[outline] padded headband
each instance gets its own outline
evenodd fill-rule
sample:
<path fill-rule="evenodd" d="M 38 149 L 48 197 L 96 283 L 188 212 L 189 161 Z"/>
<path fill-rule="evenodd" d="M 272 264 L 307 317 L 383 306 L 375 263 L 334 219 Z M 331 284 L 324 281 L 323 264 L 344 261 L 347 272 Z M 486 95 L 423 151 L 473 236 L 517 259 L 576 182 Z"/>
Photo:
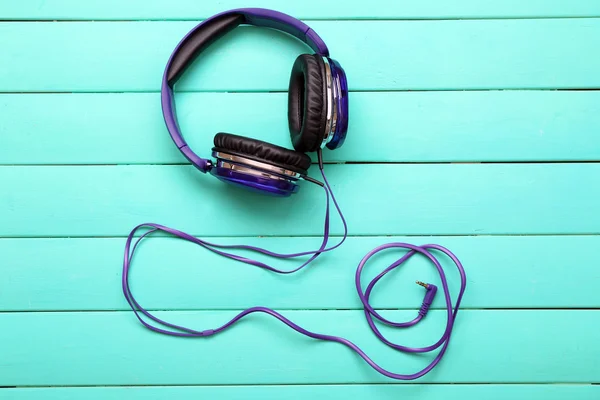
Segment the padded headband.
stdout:
<path fill-rule="evenodd" d="M 319 55 L 328 56 L 329 52 L 323 40 L 308 26 L 302 22 L 288 15 L 272 10 L 257 8 L 243 8 L 223 12 L 204 21 L 192 29 L 179 43 L 171 55 L 164 72 L 161 90 L 161 100 L 164 119 L 168 130 L 174 142 L 187 159 L 202 172 L 208 172 L 210 165 L 208 160 L 199 157 L 189 148 L 180 131 L 175 114 L 173 86 L 186 69 L 200 53 L 218 39 L 238 26 L 244 24 L 275 29 L 289 34 L 299 39 L 308 45 Z"/>

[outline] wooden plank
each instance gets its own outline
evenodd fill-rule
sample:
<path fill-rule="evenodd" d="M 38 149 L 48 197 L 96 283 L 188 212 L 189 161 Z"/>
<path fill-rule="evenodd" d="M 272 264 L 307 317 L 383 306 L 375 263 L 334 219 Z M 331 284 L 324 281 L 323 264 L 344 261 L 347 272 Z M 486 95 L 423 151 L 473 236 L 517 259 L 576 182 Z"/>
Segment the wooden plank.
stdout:
<path fill-rule="evenodd" d="M 321 234 L 325 198 L 321 188 L 305 183 L 300 192 L 291 198 L 283 199 L 252 193 L 203 175 L 190 166 L 111 166 L 0 167 L 0 186 L 9 189 L 0 193 L 0 236 L 124 236 L 135 225 L 146 222 L 156 222 L 202 236 L 309 236 Z M 354 164 L 326 166 L 326 171 L 353 235 L 385 235 L 598 234 L 600 225 L 600 204 L 597 200 L 600 190 L 600 163 L 554 164 Z M 333 217 L 332 233 L 341 234 L 341 224 Z"/>
<path fill-rule="evenodd" d="M 266 316 L 255 315 L 229 331 L 206 340 L 190 340 L 162 336 L 145 330 L 130 312 L 53 312 L 49 313 L 0 313 L 0 325 L 11 328 L 0 330 L 0 386 L 36 385 L 132 385 L 245 384 L 349 383 L 392 382 L 380 376 L 346 347 L 335 343 L 323 343 L 302 337 L 277 321 Z M 441 364 L 419 382 L 454 383 L 546 383 L 555 382 L 584 383 L 595 382 L 600 374 L 600 343 L 593 339 L 600 326 L 600 311 L 479 311 L 460 311 L 450 346 Z M 368 328 L 362 311 L 286 311 L 285 315 L 310 330 L 344 336 L 364 347 L 371 357 L 385 368 L 408 373 L 426 365 L 431 357 L 400 354 L 376 340 Z M 444 327 L 445 311 L 431 311 L 418 328 L 392 332 L 390 339 L 416 346 L 427 345 L 437 340 Z M 232 310 L 207 312 L 162 312 L 161 317 L 202 329 L 212 328 L 238 313 Z M 388 311 L 387 315 L 398 320 L 413 318 L 413 311 Z"/>
<path fill-rule="evenodd" d="M 600 160 L 600 146 L 596 132 L 600 131 L 600 91 L 473 91 L 469 92 L 356 92 L 351 94 L 351 122 L 347 140 L 340 150 L 324 152 L 327 161 L 383 161 L 387 162 Z M 0 164 L 54 164 L 187 163 L 173 145 L 164 125 L 158 93 L 111 93 L 107 94 L 56 94 L 0 95 L 0 116 L 5 134 L 0 135 Z M 182 93 L 176 98 L 181 127 L 191 147 L 201 154 L 209 155 L 214 134 L 220 131 L 231 132 L 261 139 L 290 148 L 287 121 L 287 93 Z M 231 118 L 231 111 L 235 109 L 235 118 Z"/>
<path fill-rule="evenodd" d="M 381 19 L 399 18 L 407 19 L 488 18 L 564 17 L 600 16 L 600 6 L 594 0 L 572 0 L 568 2 L 557 0 L 530 0 L 525 2 L 517 0 L 504 0 L 500 2 L 483 2 L 475 0 L 455 0 L 451 4 L 442 0 L 411 0 L 399 2 L 384 0 L 374 0 L 369 2 L 340 0 L 323 2 L 316 0 L 307 0 L 300 2 L 282 2 L 278 0 L 255 0 L 251 6 L 276 9 L 304 19 L 364 19 L 368 18 Z M 35 20 L 133 20 L 202 19 L 227 9 L 249 6 L 246 2 L 238 0 L 229 0 L 199 3 L 193 0 L 174 0 L 167 2 L 156 0 L 132 0 L 125 2 L 114 0 L 107 0 L 97 3 L 72 0 L 55 0 L 51 2 L 39 0 L 25 0 L 17 2 L 0 2 L 0 19 Z"/>
<path fill-rule="evenodd" d="M 266 305 L 280 309 L 362 309 L 354 284 L 354 272 L 359 261 L 368 251 L 385 242 L 440 243 L 455 252 L 467 269 L 468 287 L 463 302 L 464 308 L 575 308 L 600 307 L 600 299 L 594 291 L 582 290 L 582 282 L 593 287 L 600 282 L 600 255 L 594 251 L 577 252 L 566 249 L 592 249 L 600 247 L 600 236 L 481 237 L 353 237 L 336 253 L 324 256 L 307 271 L 290 277 L 283 277 L 223 258 L 188 243 L 168 238 L 153 238 L 144 243 L 136 257 L 131 277 L 133 291 L 145 307 L 152 309 L 205 310 L 218 309 L 237 309 L 251 305 Z M 0 239 L 0 262 L 3 278 L 0 282 L 0 311 L 70 310 L 129 310 L 121 291 L 121 269 L 124 238 L 108 239 Z M 422 258 L 416 257 L 388 280 L 379 284 L 371 303 L 378 308 L 413 309 L 420 306 L 424 292 L 413 281 L 418 280 L 440 284 L 436 270 Z M 314 238 L 216 238 L 219 243 L 243 243 L 289 252 L 316 247 Z M 369 264 L 363 275 L 364 284 L 400 256 L 402 252 L 390 251 L 380 255 Z M 452 294 L 456 296 L 459 284 L 458 274 L 450 260 L 440 257 L 447 274 Z M 434 308 L 446 307 L 441 293 L 433 304 Z M 274 262 L 281 267 L 292 267 L 293 263 Z"/>
<path fill-rule="evenodd" d="M 273 400 L 304 400 L 308 398 L 343 400 L 353 397 L 391 399 L 403 396 L 425 400 L 457 400 L 485 398 L 491 400 L 519 399 L 570 400 L 596 400 L 600 394 L 600 385 L 540 385 L 530 384 L 508 385 L 487 384 L 481 385 L 474 384 L 464 385 L 430 385 L 412 384 L 408 385 L 386 384 L 377 385 L 308 385 L 260 386 L 256 385 L 244 386 L 195 386 L 173 387 L 115 387 L 65 388 L 20 388 L 0 391 L 0 399 L 27 400 L 43 398 L 49 400 L 79 400 L 83 399 L 94 400 L 109 400 L 126 398 L 132 400 L 142 399 L 147 400 L 171 398 L 212 398 L 224 400 L 250 399 Z"/>
<path fill-rule="evenodd" d="M 350 88 L 354 90 L 395 90 L 555 88 L 600 88 L 600 54 L 595 47 L 600 38 L 600 19 L 536 19 L 526 20 L 413 21 L 317 21 L 310 24 L 328 43 L 332 55 L 342 63 L 348 75 Z M 51 23 L 9 23 L 0 25 L 0 46 L 4 49 L 0 56 L 0 91 L 18 92 L 39 91 L 93 92 L 154 91 L 159 89 L 165 63 L 174 47 L 195 22 L 103 22 Z M 179 89 L 209 91 L 263 91 L 286 90 L 291 66 L 297 55 L 307 51 L 307 47 L 289 36 L 272 30 L 242 27 L 207 51 L 205 57 L 182 79 Z"/>

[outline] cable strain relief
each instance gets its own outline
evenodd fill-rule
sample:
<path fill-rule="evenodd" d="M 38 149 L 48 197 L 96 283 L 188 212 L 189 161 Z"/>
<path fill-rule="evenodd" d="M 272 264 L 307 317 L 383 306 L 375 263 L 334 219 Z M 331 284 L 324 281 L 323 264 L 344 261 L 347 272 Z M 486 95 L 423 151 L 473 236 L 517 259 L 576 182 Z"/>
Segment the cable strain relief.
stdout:
<path fill-rule="evenodd" d="M 418 313 L 421 317 L 425 317 L 429 309 L 429 307 L 430 305 L 424 302 L 421 307 Z"/>
<path fill-rule="evenodd" d="M 319 169 L 322 171 L 324 168 L 323 157 L 322 153 L 322 149 L 320 147 L 318 150 L 317 148 L 318 161 Z"/>

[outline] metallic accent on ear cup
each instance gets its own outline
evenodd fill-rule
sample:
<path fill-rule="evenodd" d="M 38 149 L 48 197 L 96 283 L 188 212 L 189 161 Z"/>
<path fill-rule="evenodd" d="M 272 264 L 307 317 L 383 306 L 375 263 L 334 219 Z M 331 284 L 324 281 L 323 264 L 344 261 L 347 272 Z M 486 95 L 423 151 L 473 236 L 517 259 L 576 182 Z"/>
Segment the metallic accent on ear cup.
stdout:
<path fill-rule="evenodd" d="M 271 174 L 267 172 L 237 164 L 229 162 L 222 160 L 217 161 L 217 166 L 223 168 L 238 172 L 244 173 L 249 175 L 258 177 L 266 179 L 270 179 L 286 181 L 291 181 L 293 180 L 276 174 Z"/>
<path fill-rule="evenodd" d="M 330 65 L 330 70 L 332 78 L 332 92 L 333 94 L 332 99 L 333 117 L 332 122 L 331 129 L 327 143 L 330 143 L 333 138 L 338 127 L 339 111 L 339 107 L 338 103 L 340 90 L 339 85 L 339 81 L 336 79 Z"/>
<path fill-rule="evenodd" d="M 244 157 L 213 151 L 213 156 L 217 157 L 216 163 L 210 173 L 222 181 L 236 185 L 259 193 L 283 197 L 288 197 L 299 190 L 298 179 L 302 178 L 301 174 L 278 167 L 248 159 Z"/>
<path fill-rule="evenodd" d="M 299 186 L 297 180 L 283 178 L 279 177 L 275 179 L 269 174 L 257 174 L 250 168 L 243 167 L 232 169 L 230 163 L 221 160 L 209 173 L 223 182 L 238 186 L 259 193 L 282 197 L 287 197 L 299 191 Z"/>
<path fill-rule="evenodd" d="M 324 148 L 329 141 L 333 138 L 335 130 L 337 119 L 336 90 L 329 62 L 327 57 L 322 57 L 325 67 L 325 78 L 327 97 L 326 106 L 326 121 L 325 132 L 319 148 Z"/>
<path fill-rule="evenodd" d="M 237 156 L 226 153 L 213 151 L 213 157 L 216 157 L 218 163 L 222 160 L 230 161 L 231 163 L 239 165 L 244 165 L 270 173 L 278 175 L 288 179 L 298 179 L 302 177 L 302 174 L 289 170 L 283 168 L 260 162 L 248 159 L 244 157 Z"/>
<path fill-rule="evenodd" d="M 335 128 L 331 137 L 326 145 L 326 147 L 332 150 L 340 147 L 343 143 L 347 134 L 348 122 L 348 87 L 345 72 L 339 63 L 335 59 L 328 58 L 329 65 L 332 77 L 333 84 L 335 115 Z"/>

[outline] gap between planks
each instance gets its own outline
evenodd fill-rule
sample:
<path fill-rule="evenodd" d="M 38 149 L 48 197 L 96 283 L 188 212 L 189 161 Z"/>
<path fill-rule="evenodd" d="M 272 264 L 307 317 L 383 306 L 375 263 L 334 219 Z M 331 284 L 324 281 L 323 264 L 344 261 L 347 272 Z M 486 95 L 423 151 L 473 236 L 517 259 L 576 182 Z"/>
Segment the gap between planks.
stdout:
<path fill-rule="evenodd" d="M 329 22 L 345 22 L 350 21 L 373 22 L 406 22 L 449 21 L 476 21 L 499 20 L 534 20 L 579 19 L 595 19 L 600 18 L 600 14 L 596 15 L 564 16 L 520 16 L 507 17 L 499 16 L 477 17 L 441 17 L 437 18 L 433 17 L 385 17 L 381 18 L 371 17 L 342 17 L 338 18 L 324 17 L 319 17 L 297 18 L 304 22 L 318 21 Z M 57 18 L 35 19 L 7 19 L 0 17 L 0 23 L 86 23 L 90 22 L 113 23 L 154 22 L 197 22 L 199 23 L 209 18 L 150 18 L 128 19 L 121 19 L 109 18 L 105 19 L 83 18 Z"/>
<path fill-rule="evenodd" d="M 382 92 L 386 93 L 391 92 L 478 92 L 503 91 L 600 91 L 600 87 L 552 87 L 530 88 L 508 87 L 506 88 L 492 88 L 488 89 L 476 88 L 457 89 L 451 88 L 421 89 L 349 89 L 349 93 L 377 93 Z M 138 90 L 116 91 L 87 91 L 84 90 L 80 91 L 0 91 L 0 95 L 30 94 L 35 95 L 45 94 L 52 95 L 87 94 L 127 94 L 131 93 L 136 94 L 159 94 L 160 90 Z M 238 91 L 234 90 L 178 90 L 174 93 L 217 93 L 240 94 L 275 93 L 286 93 L 289 91 L 283 90 L 242 90 Z"/>
<path fill-rule="evenodd" d="M 600 307 L 543 307 L 533 308 L 529 307 L 519 308 L 510 308 L 502 307 L 494 308 L 488 307 L 484 308 L 468 307 L 461 306 L 460 311 L 528 311 L 534 312 L 553 311 L 599 311 Z M 68 310 L 58 309 L 56 310 L 0 310 L 0 316 L 4 314 L 16 314 L 20 313 L 25 314 L 39 313 L 40 314 L 63 313 L 75 314 L 76 313 L 131 313 L 131 310 L 121 309 L 108 309 Z M 245 310 L 241 308 L 192 308 L 188 309 L 180 308 L 173 308 L 169 309 L 146 307 L 145 310 L 156 312 L 237 312 Z M 315 312 L 329 312 L 352 311 L 364 311 L 364 308 L 359 307 L 353 308 L 313 308 L 315 309 L 301 308 L 275 307 L 276 311 Z M 418 311 L 421 307 L 409 307 L 387 308 L 372 307 L 378 311 Z M 429 311 L 443 311 L 447 308 L 441 307 L 431 307 Z"/>
<path fill-rule="evenodd" d="M 457 237 L 540 237 L 551 236 L 561 237 L 565 236 L 574 237 L 578 236 L 585 237 L 591 237 L 600 236 L 600 231 L 593 233 L 534 233 L 516 234 L 504 233 L 482 234 L 437 234 L 433 235 L 413 234 L 392 234 L 380 235 L 364 234 L 366 235 L 357 234 L 347 235 L 347 238 L 391 238 L 401 236 L 401 237 L 424 238 Z M 69 239 L 126 239 L 128 234 L 122 235 L 96 235 L 66 236 L 62 235 L 28 236 L 4 236 L 0 235 L 0 240 L 4 240 L 21 239 L 25 240 L 40 239 L 56 239 L 60 240 Z M 258 238 L 289 239 L 308 238 L 322 238 L 322 234 L 317 234 L 313 235 L 286 236 L 274 235 L 237 235 L 227 236 L 219 235 L 215 236 L 207 235 L 194 235 L 198 237 L 220 239 L 241 238 L 239 239 Z M 171 238 L 174 240 L 180 240 L 162 232 L 157 232 L 151 237 L 158 238 Z M 329 238 L 341 238 L 343 235 L 330 234 Z"/>
<path fill-rule="evenodd" d="M 0 386 L 0 389 L 25 388 L 89 388 L 100 387 L 104 388 L 119 387 L 224 387 L 247 387 L 251 386 L 270 387 L 278 387 L 282 386 L 289 387 L 316 386 L 324 387 L 331 386 L 382 386 L 399 385 L 397 384 L 371 382 L 373 383 L 297 383 L 291 384 L 287 383 L 273 384 L 229 384 L 225 385 L 221 384 L 207 384 L 191 385 L 187 384 L 183 385 L 179 384 L 124 384 L 120 385 L 116 384 L 106 385 L 30 385 L 8 386 Z M 570 386 L 585 386 L 600 385 L 600 382 L 577 383 L 569 382 L 508 382 L 492 383 L 470 382 L 453 383 L 443 382 L 432 382 L 424 383 L 412 381 L 403 381 L 401 385 L 415 385 L 428 386 L 432 385 L 441 386 L 448 385 L 457 386 L 488 385 L 519 386 L 532 385 L 555 386 L 559 385 Z"/>
<path fill-rule="evenodd" d="M 591 164 L 600 163 L 600 159 L 582 160 L 557 160 L 507 161 L 325 161 L 323 165 L 438 165 L 469 164 Z M 190 162 L 154 163 L 141 162 L 139 163 L 70 163 L 66 164 L 60 163 L 45 163 L 35 164 L 31 163 L 17 164 L 12 163 L 6 164 L 0 164 L 0 167 L 107 167 L 130 166 L 191 166 Z M 311 165 L 318 165 L 314 161 Z"/>

